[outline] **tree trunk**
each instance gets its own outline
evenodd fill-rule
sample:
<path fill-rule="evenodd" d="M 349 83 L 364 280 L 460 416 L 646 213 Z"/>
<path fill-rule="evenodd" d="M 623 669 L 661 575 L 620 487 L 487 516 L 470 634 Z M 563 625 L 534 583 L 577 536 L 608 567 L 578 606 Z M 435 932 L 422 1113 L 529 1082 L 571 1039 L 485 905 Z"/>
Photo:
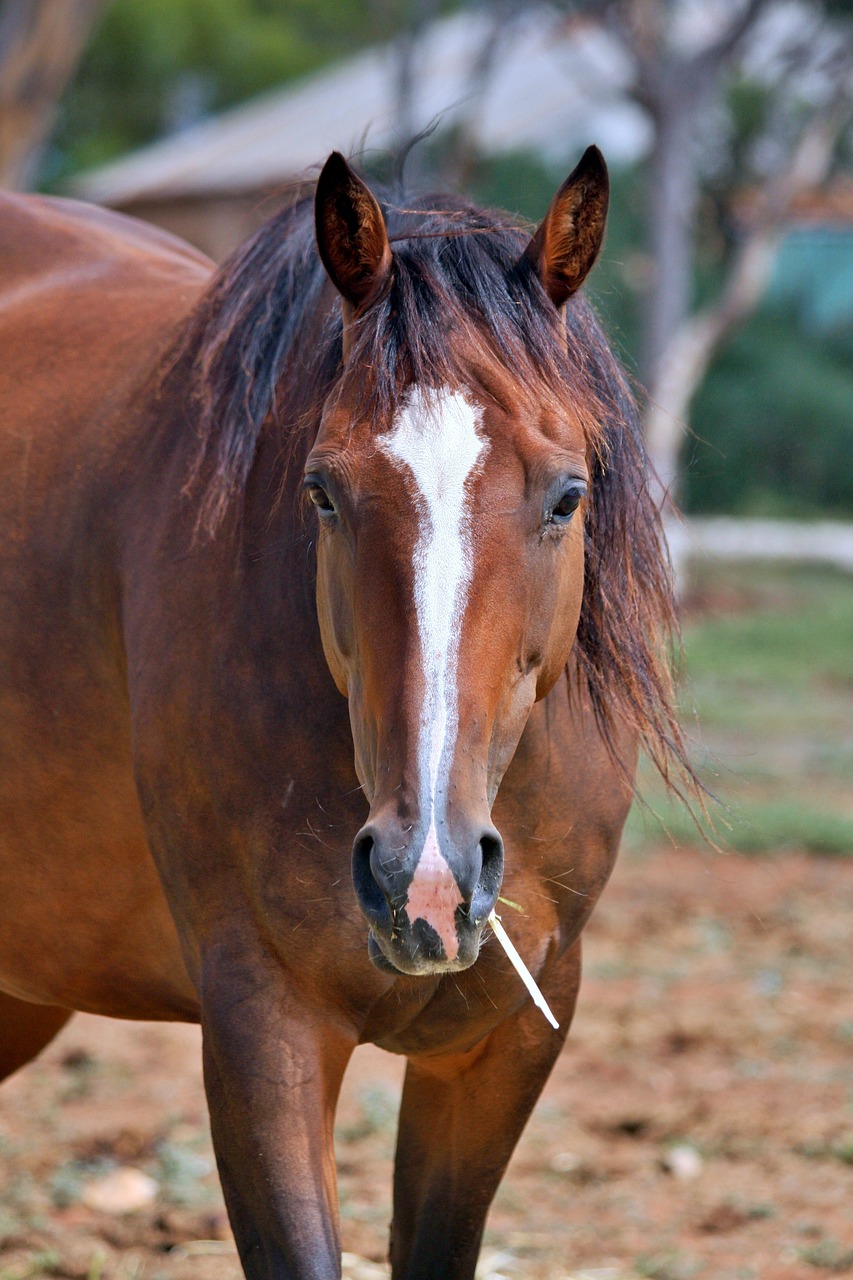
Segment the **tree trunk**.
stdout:
<path fill-rule="evenodd" d="M 694 246 L 694 226 L 698 189 L 691 103 L 673 94 L 671 100 L 661 105 L 650 169 L 648 207 L 648 239 L 653 265 L 651 285 L 646 300 L 646 325 L 644 339 L 643 366 L 646 379 L 651 384 L 657 376 L 661 358 L 691 307 Z"/>
<path fill-rule="evenodd" d="M 739 247 L 732 260 L 723 287 L 714 302 L 692 316 L 685 311 L 660 353 L 650 386 L 645 421 L 646 445 L 661 487 L 661 495 L 668 506 L 677 481 L 679 460 L 693 399 L 719 349 L 733 330 L 757 308 L 765 293 L 788 212 L 796 195 L 819 186 L 827 178 L 837 137 L 849 112 L 840 95 L 825 112 L 818 112 L 804 130 L 787 165 L 766 188 L 751 226 L 745 230 Z"/>
<path fill-rule="evenodd" d="M 674 340 L 690 314 L 692 304 L 695 221 L 699 187 L 696 136 L 703 100 L 693 87 L 679 83 L 678 68 L 669 77 L 663 71 L 660 97 L 656 105 L 656 126 L 647 209 L 648 237 L 652 261 L 652 276 L 645 302 L 644 348 L 641 373 L 649 396 L 649 415 L 657 409 L 654 432 L 647 432 L 646 442 L 649 455 L 660 482 L 661 498 L 671 493 L 677 474 L 681 424 L 669 419 L 667 358 Z"/>
<path fill-rule="evenodd" d="M 5 0 L 0 19 L 0 186 L 9 189 L 25 189 L 32 183 L 43 147 L 52 128 L 57 104 L 76 68 L 96 17 L 107 0 Z"/>

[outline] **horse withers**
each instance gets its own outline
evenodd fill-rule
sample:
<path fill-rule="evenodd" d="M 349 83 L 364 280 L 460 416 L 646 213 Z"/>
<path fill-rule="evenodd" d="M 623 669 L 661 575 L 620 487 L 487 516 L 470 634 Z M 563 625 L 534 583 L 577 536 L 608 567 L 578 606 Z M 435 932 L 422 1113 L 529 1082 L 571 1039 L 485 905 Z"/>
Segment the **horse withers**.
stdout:
<path fill-rule="evenodd" d="M 340 1082 L 354 1045 L 368 1040 L 408 1057 L 395 1166 L 391 1262 L 395 1279 L 472 1277 L 489 1202 L 563 1042 L 578 991 L 581 931 L 611 870 L 631 796 L 637 745 L 642 738 L 662 769 L 684 760 L 663 646 L 674 623 L 668 576 L 630 395 L 580 290 L 602 244 L 609 184 L 601 155 L 590 147 L 531 238 L 515 221 L 454 198 L 379 201 L 339 154 L 329 158 L 313 193 L 276 216 L 219 271 L 186 245 L 132 220 L 59 199 L 1 198 L 0 328 L 3 419 L 0 564 L 0 1075 L 35 1057 L 75 1009 L 121 1017 L 200 1021 L 214 1145 L 235 1237 L 247 1276 L 329 1280 L 341 1272 L 332 1129 Z M 561 1026 L 555 1032 L 534 1006 L 487 923 L 501 895 L 522 907 L 506 925 Z"/>

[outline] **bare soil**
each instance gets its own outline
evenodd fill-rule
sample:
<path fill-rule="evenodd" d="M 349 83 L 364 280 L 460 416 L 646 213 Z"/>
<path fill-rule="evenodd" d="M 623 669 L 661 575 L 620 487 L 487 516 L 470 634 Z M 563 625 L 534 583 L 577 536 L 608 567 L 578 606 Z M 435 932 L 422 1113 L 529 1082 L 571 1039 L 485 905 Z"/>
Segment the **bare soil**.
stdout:
<path fill-rule="evenodd" d="M 480 1275 L 535 1280 L 655 1278 L 659 1280 L 812 1280 L 853 1271 L 853 996 L 849 977 L 853 928 L 853 862 L 790 855 L 758 861 L 683 850 L 662 850 L 623 860 L 587 932 L 583 993 L 569 1044 L 523 1138 L 490 1217 Z M 116 1023 L 79 1015 L 36 1063 L 0 1089 L 0 1280 L 56 1276 L 94 1280 L 235 1280 L 240 1274 L 216 1182 L 200 1076 L 199 1031 L 191 1027 Z M 390 1208 L 390 1169 L 402 1062 L 369 1047 L 355 1057 L 339 1113 L 338 1144 L 346 1276 L 358 1280 L 382 1277 Z M 131 1214 L 97 1212 L 85 1205 L 87 1185 L 121 1165 L 140 1169 L 158 1182 L 155 1200 Z"/>

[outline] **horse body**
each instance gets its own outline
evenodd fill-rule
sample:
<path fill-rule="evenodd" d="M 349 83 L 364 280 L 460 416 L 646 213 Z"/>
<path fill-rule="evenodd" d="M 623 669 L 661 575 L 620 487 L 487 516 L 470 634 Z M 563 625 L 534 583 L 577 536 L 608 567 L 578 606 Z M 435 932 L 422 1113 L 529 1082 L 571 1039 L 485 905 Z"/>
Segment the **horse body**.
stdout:
<path fill-rule="evenodd" d="M 196 999 L 183 972 L 175 931 L 150 857 L 133 782 L 120 612 L 121 588 L 116 552 L 118 498 L 142 451 L 127 407 L 144 372 L 154 362 L 177 315 L 191 305 L 210 273 L 207 263 L 139 224 L 65 202 L 3 197 L 3 279 L 0 318 L 4 420 L 2 439 L 2 648 L 2 911 L 0 987 L 25 1000 L 138 1017 L 178 1016 L 192 1009 Z"/>
<path fill-rule="evenodd" d="M 611 870 L 629 802 L 639 728 L 627 715 L 603 730 L 574 630 L 587 616 L 583 524 L 568 511 L 565 531 L 547 528 L 566 491 L 576 506 L 595 468 L 583 422 L 546 388 L 532 398 L 466 323 L 451 334 L 456 384 L 423 392 L 406 385 L 385 404 L 363 380 L 379 278 L 395 260 L 366 189 L 338 168 L 329 200 L 318 190 L 318 237 L 328 279 L 309 267 L 310 227 L 298 209 L 252 245 L 236 268 L 242 291 L 192 250 L 128 220 L 52 201 L 5 201 L 0 316 L 4 385 L 2 586 L 0 996 L 0 1068 L 8 1073 L 37 1052 L 72 1010 L 202 1021 L 206 1085 L 223 1188 L 247 1275 L 328 1279 L 340 1272 L 331 1124 L 342 1074 L 355 1043 L 368 1040 L 410 1057 L 401 1113 L 391 1257 L 395 1277 L 472 1277 L 485 1215 L 508 1158 L 562 1044 L 578 993 L 580 932 Z M 559 1034 L 547 1027 L 494 940 L 483 945 L 485 919 L 499 892 L 523 909 L 504 913 L 513 937 L 562 1024 Z M 590 231 L 583 271 L 547 219 L 532 252 L 548 295 L 561 306 L 590 266 L 600 242 Z M 269 353 L 274 291 L 248 288 L 266 253 L 274 256 L 285 303 L 297 311 L 287 343 Z M 221 502 L 207 537 L 197 495 L 243 487 L 237 506 Z M 257 419 L 248 465 L 244 436 L 227 436 L 229 403 Z M 252 409 L 260 378 L 241 383 L 253 361 L 272 368 L 266 399 Z M 445 462 L 432 471 L 419 460 L 433 428 Z M 589 231 L 570 182 L 575 240 Z M 299 504 L 303 468 L 320 525 Z M 226 368 L 225 395 L 201 400 Z M 542 342 L 557 332 L 557 309 L 545 316 Z M 582 179 L 598 199 L 597 172 L 586 167 Z M 296 443 L 269 427 L 277 412 Z"/>

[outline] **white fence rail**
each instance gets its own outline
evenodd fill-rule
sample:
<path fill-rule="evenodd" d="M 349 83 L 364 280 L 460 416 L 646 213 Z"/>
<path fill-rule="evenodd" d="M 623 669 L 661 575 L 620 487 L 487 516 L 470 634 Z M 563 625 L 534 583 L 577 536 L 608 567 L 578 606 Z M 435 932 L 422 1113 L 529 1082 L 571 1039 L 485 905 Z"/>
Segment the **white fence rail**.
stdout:
<path fill-rule="evenodd" d="M 784 560 L 829 564 L 853 573 L 853 522 L 825 521 L 810 523 L 780 520 L 693 517 L 668 525 L 667 532 L 674 564 L 679 567 L 694 559 L 751 560 Z"/>

